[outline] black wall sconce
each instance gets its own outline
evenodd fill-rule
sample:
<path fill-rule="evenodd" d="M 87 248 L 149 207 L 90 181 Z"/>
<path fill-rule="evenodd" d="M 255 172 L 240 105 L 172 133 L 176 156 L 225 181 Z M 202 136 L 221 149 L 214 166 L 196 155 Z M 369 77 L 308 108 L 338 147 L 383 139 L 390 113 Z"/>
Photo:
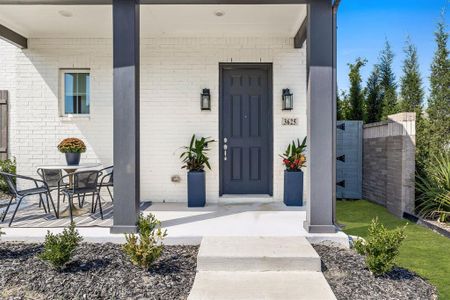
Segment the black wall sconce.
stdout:
<path fill-rule="evenodd" d="M 293 108 L 293 95 L 290 91 L 289 89 L 283 89 L 282 94 L 282 110 L 292 110 Z"/>
<path fill-rule="evenodd" d="M 209 111 L 211 110 L 211 99 L 210 90 L 208 89 L 203 89 L 201 95 L 201 110 L 204 111 L 206 110 Z"/>

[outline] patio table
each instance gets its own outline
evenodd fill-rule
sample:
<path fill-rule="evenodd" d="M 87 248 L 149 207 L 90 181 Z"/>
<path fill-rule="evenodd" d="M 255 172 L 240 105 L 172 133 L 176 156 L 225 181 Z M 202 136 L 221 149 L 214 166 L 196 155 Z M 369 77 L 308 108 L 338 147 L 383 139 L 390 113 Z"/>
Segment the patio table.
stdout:
<path fill-rule="evenodd" d="M 69 187 L 72 187 L 73 181 L 73 175 L 71 176 L 75 172 L 80 169 L 90 169 L 98 167 L 103 164 L 97 163 L 82 163 L 84 164 L 72 165 L 63 164 L 47 165 L 41 165 L 37 167 L 38 169 L 57 170 L 64 170 L 69 176 Z M 79 216 L 84 214 L 89 211 L 89 208 L 77 208 L 72 202 L 72 214 L 75 216 Z M 69 217 L 69 206 L 58 215 L 61 217 Z"/>

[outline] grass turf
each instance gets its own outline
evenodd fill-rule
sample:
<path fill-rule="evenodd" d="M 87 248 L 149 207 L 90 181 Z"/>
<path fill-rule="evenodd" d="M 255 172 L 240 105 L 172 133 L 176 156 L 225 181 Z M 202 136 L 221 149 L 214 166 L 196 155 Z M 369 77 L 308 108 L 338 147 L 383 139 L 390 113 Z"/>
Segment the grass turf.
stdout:
<path fill-rule="evenodd" d="M 430 282 L 437 287 L 439 294 L 439 299 L 446 300 L 450 300 L 450 239 L 440 235 L 422 226 L 410 223 L 406 229 L 406 237 L 400 249 L 400 253 L 395 264 L 413 271 L 425 278 Z M 408 222 L 391 214 L 383 207 L 364 200 L 357 201 L 337 201 L 336 208 L 337 219 L 338 223 L 345 226 L 343 229 L 347 234 L 366 237 L 367 233 L 368 227 L 372 219 L 378 216 L 380 222 L 388 228 L 394 228 L 398 226 L 403 226 Z"/>

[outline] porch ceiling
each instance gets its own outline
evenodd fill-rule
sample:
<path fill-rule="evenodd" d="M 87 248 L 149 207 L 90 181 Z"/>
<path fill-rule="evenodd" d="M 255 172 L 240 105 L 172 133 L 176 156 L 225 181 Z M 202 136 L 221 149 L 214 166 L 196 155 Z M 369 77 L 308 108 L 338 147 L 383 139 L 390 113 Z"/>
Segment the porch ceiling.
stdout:
<path fill-rule="evenodd" d="M 141 5 L 141 37 L 168 36 L 257 36 L 266 37 L 270 36 L 285 37 L 294 37 L 306 15 L 306 5 L 156 5 Z M 112 38 L 112 7 L 108 5 L 0 5 L 0 23 L 28 38 Z M 221 13 L 224 15 L 219 17 L 215 13 Z"/>

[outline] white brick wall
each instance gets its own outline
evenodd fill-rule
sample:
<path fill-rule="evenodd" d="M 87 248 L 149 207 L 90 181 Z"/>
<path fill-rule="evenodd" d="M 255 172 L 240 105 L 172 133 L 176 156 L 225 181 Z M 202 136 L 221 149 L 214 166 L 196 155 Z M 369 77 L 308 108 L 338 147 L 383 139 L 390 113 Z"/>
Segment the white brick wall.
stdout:
<path fill-rule="evenodd" d="M 275 38 L 153 38 L 141 40 L 141 165 L 142 199 L 156 201 L 186 201 L 186 181 L 185 171 L 180 169 L 179 148 L 187 143 L 193 133 L 218 139 L 218 104 L 219 62 L 273 62 L 274 120 L 274 199 L 282 200 L 283 170 L 278 154 L 283 152 L 288 142 L 297 137 L 303 138 L 306 134 L 306 55 L 304 49 L 293 49 L 293 39 Z M 65 157 L 56 150 L 57 142 L 68 136 L 80 137 L 88 144 L 88 150 L 82 157 L 83 162 L 101 162 L 106 165 L 112 163 L 112 44 L 110 39 L 30 39 L 28 50 L 20 51 L 0 41 L 0 88 L 11 89 L 10 153 L 18 160 L 18 173 L 35 174 L 36 165 L 63 162 Z M 87 120 L 64 120 L 59 117 L 58 103 L 59 85 L 59 68 L 91 68 L 91 117 Z M 207 171 L 207 192 L 208 202 L 218 201 L 219 174 L 218 165 L 218 146 L 214 144 L 211 153 L 212 171 Z M 281 112 L 281 92 L 282 88 L 290 88 L 294 94 L 295 108 L 292 112 Z M 201 112 L 199 106 L 199 95 L 202 88 L 210 88 L 212 96 L 212 112 Z M 281 126 L 281 117 L 296 117 L 299 121 L 299 126 Z M 171 175 L 181 175 L 182 183 L 171 183 Z"/>

